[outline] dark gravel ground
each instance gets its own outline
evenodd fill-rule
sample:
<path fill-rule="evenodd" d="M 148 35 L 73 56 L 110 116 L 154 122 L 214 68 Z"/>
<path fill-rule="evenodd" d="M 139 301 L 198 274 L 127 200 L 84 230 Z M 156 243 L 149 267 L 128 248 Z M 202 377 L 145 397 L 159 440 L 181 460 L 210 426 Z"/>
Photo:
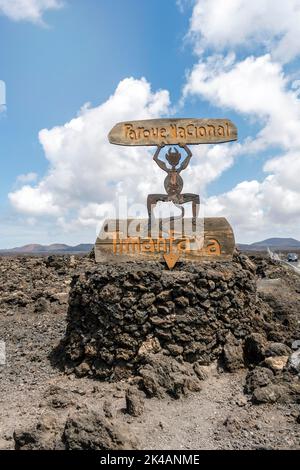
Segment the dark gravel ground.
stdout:
<path fill-rule="evenodd" d="M 138 390 L 134 380 L 126 379 L 114 383 L 98 381 L 87 377 L 79 378 L 71 371 L 67 374 L 52 365 L 50 358 L 65 333 L 69 291 L 72 276 L 94 268 L 94 261 L 86 257 L 55 256 L 51 257 L 0 257 L 0 309 L 1 339 L 6 345 L 6 364 L 0 366 L 0 449 L 25 448 L 92 448 L 99 448 L 182 449 L 300 449 L 300 412 L 298 391 L 291 397 L 290 387 L 300 381 L 295 371 L 292 378 L 282 378 L 282 371 L 276 372 L 269 386 L 281 386 L 282 397 L 272 403 L 273 389 L 268 388 L 267 400 L 254 404 L 251 393 L 245 394 L 246 376 L 259 366 L 252 363 L 250 370 L 242 369 L 228 374 L 214 362 L 209 366 L 201 366 L 199 391 L 192 391 L 176 400 L 169 396 L 148 398 Z M 272 311 L 274 318 L 286 328 L 294 327 L 294 321 L 300 322 L 300 277 L 286 267 L 277 265 L 257 255 L 254 260 L 258 276 L 258 295 Z M 287 345 L 286 335 L 278 330 L 278 337 L 271 340 L 291 348 L 292 341 L 299 340 L 296 333 Z M 81 432 L 73 434 L 75 428 Z M 87 434 L 93 438 L 87 440 Z"/>

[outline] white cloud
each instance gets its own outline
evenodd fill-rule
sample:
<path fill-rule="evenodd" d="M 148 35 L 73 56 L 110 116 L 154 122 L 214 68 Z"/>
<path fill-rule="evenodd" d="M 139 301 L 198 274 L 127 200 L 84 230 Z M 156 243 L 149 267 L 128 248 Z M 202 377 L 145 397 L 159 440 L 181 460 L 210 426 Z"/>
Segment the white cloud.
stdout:
<path fill-rule="evenodd" d="M 256 137 L 256 141 L 252 143 L 253 151 L 272 145 L 288 148 L 300 146 L 300 136 L 299 132 L 300 118 L 300 110 L 298 94 L 298 89 L 290 89 L 288 80 L 279 64 L 273 62 L 269 54 L 259 57 L 250 56 L 241 61 L 237 61 L 235 55 L 231 54 L 225 57 L 219 56 L 212 56 L 206 60 L 200 60 L 192 69 L 184 89 L 184 97 L 191 95 L 196 95 L 223 109 L 231 109 L 252 119 L 254 118 L 264 126 Z"/>
<path fill-rule="evenodd" d="M 226 193 L 209 198 L 206 202 L 206 215 L 225 215 L 231 220 L 240 239 L 256 240 L 264 236 L 275 234 L 300 236 L 300 187 L 299 183 L 300 157 L 300 116 L 299 83 L 292 82 L 285 73 L 282 65 L 273 61 L 270 54 L 257 57 L 251 56 L 239 61 L 233 52 L 225 57 L 216 55 L 200 60 L 193 68 L 184 87 L 184 100 L 193 95 L 208 101 L 224 111 L 232 110 L 256 123 L 260 128 L 256 136 L 248 136 L 236 151 L 239 155 L 258 154 L 265 151 L 278 153 L 282 148 L 282 155 L 270 158 L 264 165 L 263 170 L 268 175 L 260 181 L 242 181 L 235 187 Z"/>
<path fill-rule="evenodd" d="M 300 150 L 296 151 L 291 151 L 284 155 L 269 160 L 264 166 L 264 171 L 272 173 L 278 175 L 278 178 L 280 178 L 280 184 L 294 191 L 300 192 L 300 184 L 299 180 L 300 170 Z"/>
<path fill-rule="evenodd" d="M 152 162 L 151 150 L 144 148 L 132 148 L 110 145 L 107 136 L 109 131 L 117 121 L 157 117 L 168 112 L 169 102 L 169 94 L 165 89 L 154 93 L 146 79 L 136 80 L 129 78 L 120 82 L 114 94 L 105 102 L 99 106 L 92 108 L 87 105 L 82 108 L 77 117 L 64 125 L 40 131 L 39 137 L 49 164 L 49 171 L 39 183 L 31 186 L 27 185 L 9 194 L 9 198 L 14 208 L 21 213 L 36 215 L 51 215 L 57 217 L 65 227 L 72 218 L 73 223 L 94 224 L 96 220 L 105 215 L 101 210 L 114 203 L 118 195 L 127 194 L 131 201 L 141 201 L 149 188 L 159 189 L 159 171 Z"/>
<path fill-rule="evenodd" d="M 104 103 L 94 108 L 87 105 L 82 108 L 77 117 L 64 125 L 40 131 L 39 137 L 49 164 L 49 171 L 38 183 L 24 186 L 9 194 L 10 202 L 19 213 L 29 216 L 51 216 L 63 230 L 79 230 L 81 226 L 95 228 L 103 219 L 113 215 L 117 198 L 126 197 L 128 206 L 142 204 L 133 208 L 140 211 L 140 215 L 146 215 L 146 198 L 148 193 L 163 192 L 163 182 L 165 175 L 155 164 L 152 159 L 154 148 L 116 146 L 109 144 L 107 136 L 109 131 L 118 120 L 155 118 L 169 113 L 169 93 L 165 90 L 153 92 L 148 82 L 144 79 L 138 80 L 127 78 L 120 82 L 114 94 Z M 185 172 L 184 176 L 186 192 L 204 193 L 206 186 L 232 165 L 239 152 L 239 145 L 225 145 L 219 146 L 203 146 L 193 147 L 194 153 L 192 164 Z M 30 175 L 20 177 L 26 180 Z"/>
<path fill-rule="evenodd" d="M 184 180 L 186 181 L 184 189 L 188 192 L 192 191 L 198 194 L 199 193 L 204 194 L 206 189 L 209 184 L 219 178 L 223 172 L 229 169 L 234 163 L 235 158 L 239 155 L 241 146 L 236 143 L 234 144 L 226 144 L 210 146 L 196 146 L 191 149 L 194 155 L 191 164 L 183 174 Z"/>
<path fill-rule="evenodd" d="M 299 0 L 253 0 L 196 0 L 191 20 L 189 33 L 193 40 L 196 53 L 202 54 L 206 48 L 211 48 L 215 51 L 233 50 L 238 47 L 242 47 L 249 51 L 258 46 L 270 51 L 273 58 L 282 62 L 288 62 L 300 53 L 300 7 Z"/>
<path fill-rule="evenodd" d="M 23 186 L 22 188 L 14 192 L 9 194 L 9 198 L 16 210 L 24 214 L 36 216 L 48 215 L 52 215 L 56 216 L 61 213 L 61 209 L 56 203 L 55 205 L 53 194 L 46 189 L 43 183 L 35 188 L 28 185 Z"/>
<path fill-rule="evenodd" d="M 2 80 L 0 80 L 0 113 L 4 112 L 6 109 L 6 85 L 4 81 Z"/>
<path fill-rule="evenodd" d="M 0 0 L 0 12 L 15 21 L 28 21 L 36 23 L 43 23 L 43 14 L 48 10 L 55 10 L 61 8 L 63 4 L 62 0 Z"/>
<path fill-rule="evenodd" d="M 194 2 L 194 0 L 176 0 L 176 4 L 180 12 L 183 13 L 187 7 L 193 4 Z"/>
<path fill-rule="evenodd" d="M 205 214 L 211 216 L 225 216 L 232 224 L 236 233 L 237 240 L 248 242 L 258 241 L 260 239 L 276 235 L 280 236 L 292 236 L 300 238 L 300 191 L 288 187 L 281 183 L 280 174 L 271 174 L 261 182 L 255 180 L 242 182 L 226 193 L 208 198 L 205 202 Z"/>
<path fill-rule="evenodd" d="M 17 177 L 17 183 L 19 183 L 24 184 L 33 182 L 37 180 L 38 176 L 36 173 L 32 172 L 26 174 L 22 174 Z"/>
<path fill-rule="evenodd" d="M 285 65 L 300 54 L 300 0 L 287 0 L 284 4 L 278 0 L 196 0 L 190 26 L 190 33 L 198 59 L 188 76 L 183 95 L 185 100 L 194 95 L 220 108 L 222 115 L 229 110 L 237 113 L 260 127 L 256 136 L 249 136 L 241 143 L 225 145 L 193 147 L 194 153 L 192 164 L 185 172 L 185 191 L 205 194 L 206 186 L 233 165 L 235 157 L 252 152 L 258 154 L 267 150 L 280 155 L 270 157 L 263 167 L 263 177 L 248 181 L 247 176 L 241 175 L 241 182 L 228 192 L 208 198 L 205 202 L 206 215 L 226 215 L 234 226 L 238 240 L 248 241 L 276 234 L 300 236 L 300 186 L 298 182 L 300 154 L 300 125 L 299 84 L 286 74 Z M 162 192 L 164 175 L 152 162 L 153 149 L 117 147 L 108 144 L 107 133 L 117 120 L 156 118 L 170 112 L 169 93 L 165 90 L 153 92 L 147 81 L 130 78 L 122 81 L 109 99 L 97 107 L 84 106 L 73 120 L 63 125 L 41 131 L 39 137 L 49 164 L 49 170 L 39 183 L 24 180 L 25 186 L 9 194 L 9 198 L 15 209 L 27 217 L 47 216 L 54 219 L 61 230 L 87 230 L 112 212 L 116 198 L 121 195 L 129 195 L 129 203 L 144 203 L 148 192 Z M 186 2 L 178 1 L 178 5 L 183 6 Z"/>
<path fill-rule="evenodd" d="M 259 182 L 254 180 L 255 181 L 246 181 L 239 183 L 236 187 L 224 194 L 217 196 L 213 196 L 207 199 L 205 203 L 206 207 L 206 213 L 210 215 L 228 217 L 234 226 L 238 226 L 240 230 L 249 230 L 251 227 L 256 229 L 263 221 L 263 212 L 261 208 L 261 201 L 260 186 Z"/>

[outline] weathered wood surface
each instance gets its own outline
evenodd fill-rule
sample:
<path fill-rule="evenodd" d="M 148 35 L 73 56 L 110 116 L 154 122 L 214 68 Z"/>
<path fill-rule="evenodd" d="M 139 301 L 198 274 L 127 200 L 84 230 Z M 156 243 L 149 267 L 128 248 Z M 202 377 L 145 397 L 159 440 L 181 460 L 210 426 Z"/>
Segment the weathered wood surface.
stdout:
<path fill-rule="evenodd" d="M 129 146 L 153 146 L 183 144 L 209 144 L 229 142 L 237 140 L 237 127 L 228 119 L 192 119 L 185 118 L 181 119 L 158 119 L 122 122 L 115 125 L 108 135 L 109 142 L 113 144 Z"/>
<path fill-rule="evenodd" d="M 232 259 L 233 254 L 235 247 L 235 241 L 233 232 L 231 226 L 225 218 L 206 218 L 204 219 L 199 219 L 199 229 L 197 229 L 196 234 L 188 228 L 181 233 L 176 232 L 175 238 L 163 237 L 161 233 L 147 235 L 148 225 L 148 219 L 109 220 L 104 222 L 102 229 L 96 241 L 95 248 L 95 252 L 96 262 L 110 262 L 117 263 L 131 261 L 157 260 L 162 261 L 165 259 L 165 255 L 174 254 L 179 255 L 179 259 L 189 261 L 218 260 L 223 261 Z M 140 234 L 133 236 L 130 226 L 132 223 L 135 228 Z"/>

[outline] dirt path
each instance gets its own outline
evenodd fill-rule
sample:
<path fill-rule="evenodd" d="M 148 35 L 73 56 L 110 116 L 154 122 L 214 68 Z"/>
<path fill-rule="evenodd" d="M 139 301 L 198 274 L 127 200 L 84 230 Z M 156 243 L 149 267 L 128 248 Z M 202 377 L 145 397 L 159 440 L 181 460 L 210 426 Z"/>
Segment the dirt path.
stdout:
<path fill-rule="evenodd" d="M 215 438 L 215 432 L 219 423 L 223 423 L 231 409 L 231 404 L 233 397 L 241 386 L 241 377 L 238 373 L 234 378 L 228 374 L 223 374 L 219 375 L 214 368 L 211 368 L 210 375 L 207 380 L 203 383 L 203 390 L 199 393 L 193 395 L 187 399 L 178 401 L 170 400 L 167 403 L 159 400 L 153 400 L 147 403 L 147 409 L 145 414 L 144 421 L 136 425 L 136 430 L 139 435 L 144 434 L 144 438 L 141 443 L 144 449 L 214 449 L 218 448 L 218 443 Z M 143 431 L 145 427 L 148 429 L 148 436 Z"/>

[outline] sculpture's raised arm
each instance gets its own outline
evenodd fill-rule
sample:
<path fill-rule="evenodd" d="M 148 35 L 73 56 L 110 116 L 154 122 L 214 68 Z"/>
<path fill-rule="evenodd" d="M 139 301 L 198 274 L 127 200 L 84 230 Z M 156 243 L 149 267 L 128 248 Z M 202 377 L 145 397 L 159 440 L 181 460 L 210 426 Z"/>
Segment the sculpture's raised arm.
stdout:
<path fill-rule="evenodd" d="M 178 172 L 180 172 L 185 169 L 186 169 L 189 163 L 192 156 L 192 153 L 188 146 L 184 144 L 185 145 L 178 145 L 186 151 L 187 155 L 187 156 L 184 160 L 180 166 L 178 170 Z"/>
<path fill-rule="evenodd" d="M 158 146 L 156 151 L 153 157 L 153 159 L 159 167 L 163 170 L 167 172 L 168 170 L 167 166 L 166 165 L 163 161 L 159 159 L 159 156 L 161 149 L 165 146 L 163 145 L 159 146 Z"/>

